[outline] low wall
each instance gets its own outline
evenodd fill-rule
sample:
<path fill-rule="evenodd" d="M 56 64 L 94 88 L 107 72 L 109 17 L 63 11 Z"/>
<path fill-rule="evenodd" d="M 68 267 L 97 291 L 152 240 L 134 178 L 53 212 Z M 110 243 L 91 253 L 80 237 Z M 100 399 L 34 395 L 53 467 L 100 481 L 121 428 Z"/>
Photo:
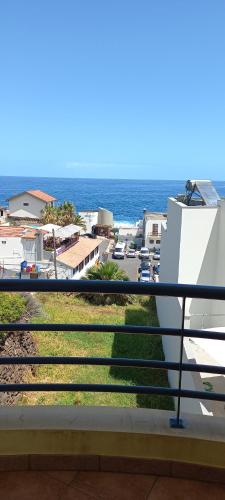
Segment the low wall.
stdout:
<path fill-rule="evenodd" d="M 220 474 L 220 480 L 225 480 L 225 451 L 224 418 L 184 415 L 185 429 L 172 429 L 169 425 L 169 419 L 174 413 L 158 410 L 97 407 L 38 407 L 26 408 L 22 407 L 12 408 L 0 408 L 0 470 L 58 470 L 110 470 L 123 472 L 148 473 L 162 475 L 190 475 L 198 474 L 198 479 L 216 480 Z"/>

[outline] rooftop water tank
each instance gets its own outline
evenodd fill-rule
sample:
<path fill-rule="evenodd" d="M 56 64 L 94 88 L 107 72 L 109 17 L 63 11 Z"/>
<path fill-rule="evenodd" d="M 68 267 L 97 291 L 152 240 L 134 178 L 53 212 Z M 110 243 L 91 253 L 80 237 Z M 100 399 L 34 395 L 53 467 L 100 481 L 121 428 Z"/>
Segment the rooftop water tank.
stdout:
<path fill-rule="evenodd" d="M 98 224 L 102 225 L 106 225 L 111 226 L 113 225 L 113 214 L 112 212 L 108 210 L 103 208 L 99 208 L 98 215 Z"/>

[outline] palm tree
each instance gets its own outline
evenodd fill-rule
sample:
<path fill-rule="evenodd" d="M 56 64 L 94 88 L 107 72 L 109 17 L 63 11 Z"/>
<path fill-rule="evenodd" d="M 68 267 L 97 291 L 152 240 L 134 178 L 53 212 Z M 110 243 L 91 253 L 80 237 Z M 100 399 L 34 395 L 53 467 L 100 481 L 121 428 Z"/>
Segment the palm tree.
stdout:
<path fill-rule="evenodd" d="M 76 213 L 75 208 L 72 202 L 67 201 L 55 207 L 47 205 L 42 211 L 41 222 L 44 224 L 52 223 L 64 226 L 71 224 L 75 224 L 81 227 L 85 230 L 86 228 L 85 221 L 80 215 Z"/>
<path fill-rule="evenodd" d="M 46 205 L 42 211 L 41 214 L 41 221 L 43 225 L 51 223 L 53 224 L 57 224 L 58 218 L 57 207 L 49 206 L 51 205 Z"/>
<path fill-rule="evenodd" d="M 68 201 L 65 201 L 57 207 L 58 211 L 58 221 L 59 225 L 64 226 L 68 225 L 72 223 L 73 223 L 73 219 L 75 214 L 75 209 L 74 204 Z"/>
<path fill-rule="evenodd" d="M 86 224 L 84 218 L 78 214 L 76 213 L 73 218 L 73 222 L 74 224 L 80 226 L 85 232 L 86 228 Z"/>
<path fill-rule="evenodd" d="M 92 267 L 88 270 L 86 275 L 87 279 L 92 280 L 111 280 L 115 281 L 117 280 L 124 281 L 128 281 L 129 279 L 125 271 L 119 267 L 117 263 L 110 261 L 106 261 L 108 262 L 102 263 L 98 266 L 96 265 Z"/>
<path fill-rule="evenodd" d="M 88 270 L 84 279 L 95 280 L 111 280 L 115 281 L 117 280 L 124 281 L 128 281 L 129 279 L 125 271 L 120 268 L 117 263 L 110 261 L 94 266 Z M 111 304 L 114 303 L 118 305 L 125 305 L 133 302 L 133 297 L 129 295 L 125 294 L 120 295 L 118 294 L 98 294 L 86 293 L 81 295 L 82 297 L 92 303 L 99 305 Z"/>

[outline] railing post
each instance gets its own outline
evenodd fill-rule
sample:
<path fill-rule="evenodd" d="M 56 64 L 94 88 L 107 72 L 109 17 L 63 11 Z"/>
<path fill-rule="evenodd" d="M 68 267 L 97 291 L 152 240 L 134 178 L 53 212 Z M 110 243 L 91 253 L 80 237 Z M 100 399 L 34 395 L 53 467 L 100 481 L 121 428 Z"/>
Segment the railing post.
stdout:
<path fill-rule="evenodd" d="M 179 369 L 178 390 L 178 397 L 177 406 L 176 417 L 172 417 L 170 420 L 170 426 L 173 428 L 184 428 L 184 424 L 182 419 L 180 417 L 180 411 L 181 397 L 180 395 L 182 382 L 182 378 L 183 350 L 184 337 L 185 311 L 186 297 L 182 297 L 182 312 L 181 329 L 180 346 L 179 365 Z"/>

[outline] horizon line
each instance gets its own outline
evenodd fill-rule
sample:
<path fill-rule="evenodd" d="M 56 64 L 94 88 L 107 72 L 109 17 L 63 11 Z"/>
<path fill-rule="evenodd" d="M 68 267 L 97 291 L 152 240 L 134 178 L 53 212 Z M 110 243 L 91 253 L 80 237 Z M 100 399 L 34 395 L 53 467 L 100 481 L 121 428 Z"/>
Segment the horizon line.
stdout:
<path fill-rule="evenodd" d="M 117 181 L 148 181 L 169 182 L 186 182 L 188 178 L 178 179 L 167 179 L 145 178 L 117 178 L 91 177 L 67 177 L 49 176 L 51 177 L 45 176 L 37 176 L 19 175 L 21 176 L 15 175 L 0 175 L 0 178 L 12 178 L 43 179 L 55 179 L 82 180 L 101 180 L 108 181 L 106 180 Z M 225 180 L 213 179 L 209 179 L 215 182 L 225 182 Z"/>

